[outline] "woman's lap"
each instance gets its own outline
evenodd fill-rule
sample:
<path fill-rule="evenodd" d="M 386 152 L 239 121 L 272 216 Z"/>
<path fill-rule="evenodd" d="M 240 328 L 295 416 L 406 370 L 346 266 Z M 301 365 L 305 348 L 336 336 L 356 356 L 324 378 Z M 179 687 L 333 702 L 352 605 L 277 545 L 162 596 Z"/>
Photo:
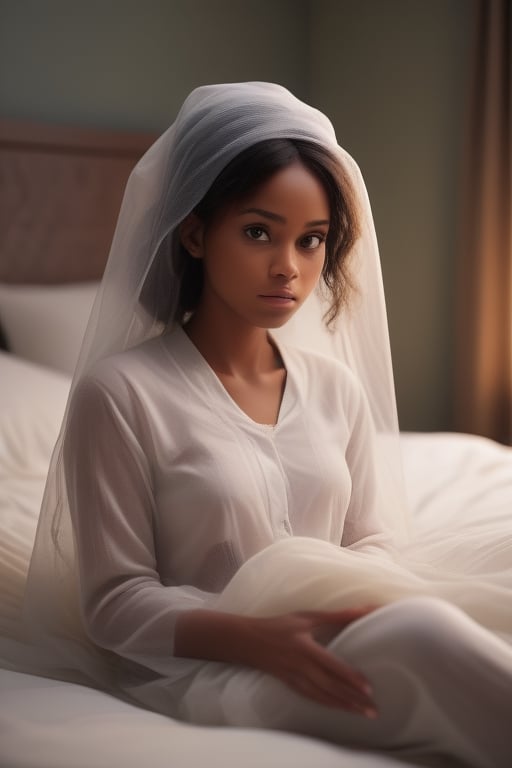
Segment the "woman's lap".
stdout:
<path fill-rule="evenodd" d="M 329 645 L 332 652 L 364 673 L 372 684 L 379 713 L 376 720 L 323 707 L 296 694 L 277 680 L 254 670 L 207 663 L 195 677 L 182 701 L 182 716 L 196 723 L 280 729 L 311 735 L 348 746 L 387 751 L 395 756 L 423 759 L 429 755 L 433 765 L 441 766 L 443 753 L 457 756 L 463 764 L 499 768 L 509 766 L 512 747 L 507 715 L 512 687 L 512 649 L 476 624 L 458 609 L 437 598 L 407 598 L 379 609 L 342 631 Z"/>

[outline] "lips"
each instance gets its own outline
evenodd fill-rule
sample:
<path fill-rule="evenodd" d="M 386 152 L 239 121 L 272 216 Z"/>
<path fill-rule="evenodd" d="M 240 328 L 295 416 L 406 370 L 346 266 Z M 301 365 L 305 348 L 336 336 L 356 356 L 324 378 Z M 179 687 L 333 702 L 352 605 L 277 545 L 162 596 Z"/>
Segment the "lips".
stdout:
<path fill-rule="evenodd" d="M 279 290 L 277 291 L 271 291 L 264 294 L 259 294 L 263 298 L 280 299 L 287 300 L 291 300 L 295 301 L 295 297 L 293 293 L 289 291 L 285 290 Z"/>

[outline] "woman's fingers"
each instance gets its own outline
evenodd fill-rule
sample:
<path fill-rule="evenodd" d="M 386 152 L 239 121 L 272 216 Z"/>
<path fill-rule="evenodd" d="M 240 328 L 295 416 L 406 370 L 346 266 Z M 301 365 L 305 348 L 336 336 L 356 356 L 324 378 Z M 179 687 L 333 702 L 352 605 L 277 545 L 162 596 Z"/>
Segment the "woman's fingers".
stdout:
<path fill-rule="evenodd" d="M 312 639 L 314 646 L 313 652 L 315 664 L 318 670 L 318 680 L 330 689 L 343 691 L 344 696 L 347 692 L 356 704 L 365 708 L 374 706 L 372 687 L 367 679 L 358 671 L 343 662 L 331 652 L 322 647 Z"/>
<path fill-rule="evenodd" d="M 291 642 L 285 655 L 278 662 L 276 671 L 281 679 L 296 690 L 322 704 L 369 716 L 375 716 L 375 706 L 370 685 L 363 675 L 344 663 L 331 652 L 316 642 L 309 627 L 305 628 Z"/>
<path fill-rule="evenodd" d="M 306 677 L 300 677 L 292 686 L 300 694 L 326 707 L 340 709 L 344 711 L 373 719 L 378 715 L 374 705 L 365 705 L 356 703 L 348 693 L 344 695 L 342 691 L 338 690 L 334 694 L 311 681 Z"/>
<path fill-rule="evenodd" d="M 327 624 L 332 624 L 345 626 L 372 611 L 374 607 L 365 606 L 364 608 L 352 609 L 327 614 L 319 612 L 311 617 L 311 627 L 307 644 L 312 655 L 310 670 L 314 680 L 314 684 L 326 695 L 337 700 L 339 706 L 373 717 L 377 714 L 371 686 L 367 679 L 358 671 L 347 665 L 331 652 L 318 643 L 315 637 L 315 628 Z"/>
<path fill-rule="evenodd" d="M 298 692 L 328 707 L 334 707 L 368 717 L 376 717 L 377 713 L 372 697 L 365 693 L 361 693 L 358 689 L 353 687 L 350 681 L 334 675 L 315 665 L 308 665 L 302 672 L 292 676 L 287 683 Z"/>
<path fill-rule="evenodd" d="M 246 662 L 275 676 L 299 693 L 325 706 L 334 707 L 369 717 L 376 717 L 376 709 L 370 684 L 360 672 L 348 666 L 316 639 L 320 627 L 336 626 L 338 632 L 350 623 L 368 612 L 367 608 L 332 613 L 320 612 L 298 612 L 275 617 L 248 620 L 249 642 L 243 643 L 248 652 Z"/>

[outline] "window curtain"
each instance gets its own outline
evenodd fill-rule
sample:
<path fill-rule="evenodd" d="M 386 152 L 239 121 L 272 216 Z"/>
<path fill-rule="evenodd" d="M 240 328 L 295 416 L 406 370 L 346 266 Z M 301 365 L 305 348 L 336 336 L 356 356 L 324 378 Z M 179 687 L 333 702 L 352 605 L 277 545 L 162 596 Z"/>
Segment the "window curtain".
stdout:
<path fill-rule="evenodd" d="M 470 6 L 474 14 L 474 36 L 472 52 L 470 95 L 463 154 L 459 248 L 457 256 L 456 277 L 455 428 L 460 431 L 480 434 L 505 443 L 512 443 L 512 188 L 511 53 L 512 25 L 511 12 L 512 0 L 474 0 Z"/>

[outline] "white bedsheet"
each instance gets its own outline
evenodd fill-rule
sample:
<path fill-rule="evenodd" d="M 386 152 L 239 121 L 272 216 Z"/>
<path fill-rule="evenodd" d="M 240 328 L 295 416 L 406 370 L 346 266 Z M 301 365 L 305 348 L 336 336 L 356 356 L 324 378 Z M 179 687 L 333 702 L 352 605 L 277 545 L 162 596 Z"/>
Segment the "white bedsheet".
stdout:
<path fill-rule="evenodd" d="M 439 526 L 456 527 L 462 524 L 476 524 L 494 519 L 509 520 L 512 528 L 512 448 L 475 435 L 455 433 L 402 433 L 401 440 L 404 472 L 406 487 L 417 530 L 426 530 Z"/>
<path fill-rule="evenodd" d="M 357 753 L 310 739 L 277 732 L 231 728 L 210 728 L 188 725 L 157 714 L 148 712 L 89 688 L 22 674 L 0 670 L 0 765 L 4 768 L 173 768 L 262 768 L 394 768 L 405 764 L 369 753 Z"/>

